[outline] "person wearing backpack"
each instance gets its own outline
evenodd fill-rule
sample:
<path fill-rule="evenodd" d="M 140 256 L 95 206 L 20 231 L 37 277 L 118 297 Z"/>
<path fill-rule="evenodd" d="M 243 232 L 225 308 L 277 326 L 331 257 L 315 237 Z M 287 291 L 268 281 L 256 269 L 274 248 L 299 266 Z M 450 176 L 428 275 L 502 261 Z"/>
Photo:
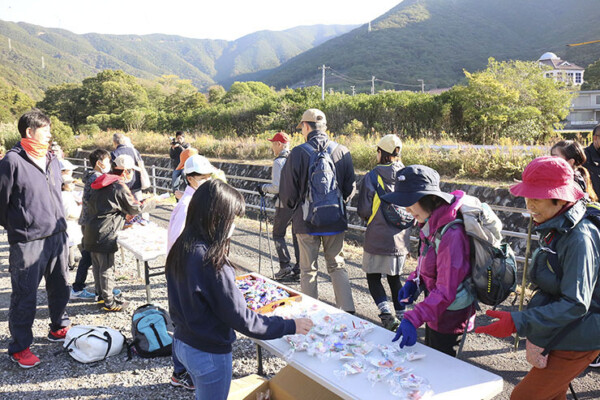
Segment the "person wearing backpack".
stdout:
<path fill-rule="evenodd" d="M 346 312 L 355 313 L 355 308 L 347 272 L 344 266 L 343 249 L 344 237 L 347 226 L 346 204 L 352 197 L 355 187 L 355 174 L 351 156 L 347 148 L 330 140 L 326 132 L 327 127 L 325 114 L 317 109 L 307 109 L 296 129 L 300 129 L 307 143 L 292 148 L 281 174 L 280 198 L 285 207 L 295 210 L 292 224 L 298 240 L 300 255 L 300 270 L 301 292 L 318 299 L 317 270 L 316 264 L 321 243 L 323 244 L 326 266 L 332 282 L 337 306 Z"/>
<path fill-rule="evenodd" d="M 293 243 L 296 263 L 292 265 L 290 256 L 285 239 L 287 228 L 292 221 L 294 210 L 289 208 L 284 207 L 279 198 L 279 188 L 281 175 L 281 171 L 286 162 L 290 152 L 289 147 L 290 137 L 284 132 L 277 132 L 272 139 L 268 139 L 272 144 L 272 151 L 276 157 L 273 162 L 272 173 L 272 182 L 269 184 L 258 184 L 257 189 L 258 193 L 264 197 L 266 193 L 270 193 L 276 196 L 275 205 L 275 213 L 273 221 L 273 238 L 280 266 L 279 270 L 275 275 L 275 279 L 279 280 L 290 279 L 295 281 L 299 280 L 300 271 L 299 264 L 299 250 L 296 235 L 292 232 Z"/>
<path fill-rule="evenodd" d="M 166 264 L 166 274 L 170 315 L 175 326 L 173 346 L 178 358 L 192 377 L 196 392 L 196 399 L 225 400 L 228 396 L 232 375 L 232 344 L 236 339 L 235 331 L 257 339 L 269 340 L 292 334 L 306 334 L 314 326 L 308 318 L 288 319 L 261 315 L 249 309 L 244 298 L 235 281 L 235 271 L 226 256 L 235 225 L 234 218 L 244 215 L 245 201 L 242 195 L 234 188 L 219 180 L 213 179 L 201 185 L 193 195 L 189 205 L 185 228 L 169 252 Z"/>
<path fill-rule="evenodd" d="M 377 166 L 363 177 L 359 190 L 358 215 L 368 223 L 365 235 L 362 268 L 366 274 L 369 291 L 380 312 L 379 316 L 385 328 L 394 331 L 398 328 L 405 307 L 399 303 L 398 295 L 401 285 L 400 277 L 410 245 L 410 229 L 403 229 L 393 225 L 386 219 L 381 207 L 381 200 L 379 193 L 393 192 L 397 173 L 405 167 L 400 160 L 400 152 L 403 144 L 397 135 L 391 134 L 383 137 L 377 144 Z M 391 292 L 395 314 L 393 312 L 381 280 L 384 274 L 387 278 Z"/>
<path fill-rule="evenodd" d="M 573 169 L 566 161 L 558 157 L 545 156 L 537 158 L 527 165 L 522 175 L 522 182 L 511 187 L 510 191 L 515 196 L 524 197 L 538 234 L 540 248 L 533 254 L 529 279 L 537 288 L 525 311 L 487 311 L 487 315 L 500 319 L 491 324 L 477 328 L 475 333 L 484 333 L 497 337 L 506 337 L 516 332 L 527 339 L 527 359 L 536 365 L 513 390 L 510 399 L 564 399 L 569 385 L 598 355 L 600 351 L 600 268 L 600 214 L 597 209 L 595 215 L 591 215 L 583 198 L 585 194 L 573 179 Z M 547 356 L 540 349 L 548 351 Z"/>
<path fill-rule="evenodd" d="M 457 296 L 462 282 L 471 275 L 470 254 L 470 243 L 463 224 L 453 224 L 439 239 L 438 234 L 448 224 L 460 217 L 459 212 L 465 193 L 459 190 L 449 193 L 442 192 L 439 187 L 440 177 L 436 171 L 428 167 L 420 165 L 411 165 L 397 172 L 394 192 L 384 196 L 384 199 L 405 208 L 417 220 L 419 228 L 420 245 L 417 269 L 410 274 L 397 296 L 402 305 L 412 304 L 423 290 L 427 296 L 411 310 L 405 312 L 393 341 L 397 341 L 402 335 L 400 347 L 415 345 L 417 338 L 417 328 L 426 323 L 425 344 L 455 358 L 462 333 L 474 322 L 475 308 L 472 299 L 462 304 L 462 297 Z M 435 244 L 437 238 L 439 243 Z"/>

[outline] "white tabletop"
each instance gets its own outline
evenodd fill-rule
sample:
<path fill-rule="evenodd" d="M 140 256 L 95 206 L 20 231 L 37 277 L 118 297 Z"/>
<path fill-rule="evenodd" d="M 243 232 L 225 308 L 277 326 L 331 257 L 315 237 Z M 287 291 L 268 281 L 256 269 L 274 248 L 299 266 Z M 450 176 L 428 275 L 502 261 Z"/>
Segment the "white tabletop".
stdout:
<path fill-rule="evenodd" d="M 153 223 L 144 226 L 137 224 L 129 228 L 123 230 L 119 232 L 117 242 L 118 244 L 132 253 L 139 261 L 150 261 L 162 256 L 166 256 L 167 252 L 167 230 Z"/>
<path fill-rule="evenodd" d="M 425 354 L 425 358 L 402 364 L 414 369 L 413 374 L 426 378 L 434 393 L 432 399 L 489 399 L 500 393 L 503 387 L 503 381 L 501 377 L 470 364 L 442 353 L 419 343 L 406 349 Z M 387 383 L 380 382 L 373 385 L 368 381 L 366 372 L 341 378 L 335 376 L 334 371 L 342 369 L 342 361 L 331 359 L 323 362 L 316 357 L 310 356 L 304 351 L 295 353 L 286 361 L 295 368 L 341 397 L 348 399 L 399 399 L 391 394 Z M 290 350 L 290 345 L 282 338 L 268 341 L 253 340 L 258 344 L 272 353 L 283 358 Z M 394 333 L 376 325 L 374 331 L 365 336 L 364 340 L 376 344 L 387 344 L 397 346 L 397 342 L 391 343 Z M 360 321 L 360 318 L 347 314 L 340 310 L 304 295 L 302 302 L 310 305 L 317 304 L 331 314 L 344 314 L 348 321 Z M 379 353 L 376 349 L 372 353 Z"/>

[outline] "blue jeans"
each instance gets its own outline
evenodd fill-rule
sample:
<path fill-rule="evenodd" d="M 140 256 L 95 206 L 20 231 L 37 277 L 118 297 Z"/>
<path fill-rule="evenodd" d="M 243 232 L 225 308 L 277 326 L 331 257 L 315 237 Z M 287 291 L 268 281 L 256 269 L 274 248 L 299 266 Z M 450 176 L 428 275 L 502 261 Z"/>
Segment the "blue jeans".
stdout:
<path fill-rule="evenodd" d="M 226 400 L 228 396 L 232 377 L 232 353 L 220 354 L 209 353 L 194 348 L 175 338 L 173 342 L 174 349 L 180 362 L 184 365 L 192 379 L 195 387 L 196 400 Z"/>
<path fill-rule="evenodd" d="M 181 176 L 183 172 L 183 170 L 174 170 L 172 173 L 172 188 L 173 194 L 179 188 L 181 179 Z"/>

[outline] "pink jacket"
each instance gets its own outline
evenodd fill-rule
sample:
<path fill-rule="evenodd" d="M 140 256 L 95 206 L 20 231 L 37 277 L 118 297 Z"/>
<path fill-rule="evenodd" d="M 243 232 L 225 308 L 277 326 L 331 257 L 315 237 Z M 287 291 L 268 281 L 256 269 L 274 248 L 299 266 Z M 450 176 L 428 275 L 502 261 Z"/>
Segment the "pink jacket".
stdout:
<path fill-rule="evenodd" d="M 407 280 L 412 280 L 423 290 L 428 294 L 422 302 L 416 304 L 413 310 L 407 311 L 404 316 L 417 328 L 426 322 L 433 331 L 448 334 L 462 334 L 468 320 L 472 323 L 475 312 L 474 305 L 460 310 L 450 311 L 446 309 L 455 299 L 458 286 L 471 272 L 469 261 L 470 253 L 469 241 L 463 226 L 459 224 L 453 226 L 442 236 L 437 253 L 434 245 L 436 232 L 455 219 L 463 200 L 464 192 L 460 191 L 451 192 L 455 197 L 454 203 L 448 205 L 444 205 L 435 210 L 426 223 L 421 225 L 420 235 L 421 241 L 421 256 L 419 257 L 417 270 L 410 274 Z"/>

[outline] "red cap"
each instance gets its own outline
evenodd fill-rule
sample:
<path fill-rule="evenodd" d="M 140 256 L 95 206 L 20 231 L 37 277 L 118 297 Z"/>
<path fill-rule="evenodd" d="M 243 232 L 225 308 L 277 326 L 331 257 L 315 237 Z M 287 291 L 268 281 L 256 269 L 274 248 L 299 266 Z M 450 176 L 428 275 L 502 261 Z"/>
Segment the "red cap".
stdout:
<path fill-rule="evenodd" d="M 512 186 L 509 190 L 513 195 L 533 199 L 554 199 L 563 200 L 569 202 L 574 202 L 584 197 L 584 193 L 574 181 L 574 173 L 572 167 L 563 159 L 559 157 L 547 156 L 536 158 L 527 165 L 522 175 L 522 182 Z"/>
<path fill-rule="evenodd" d="M 269 141 L 274 142 L 276 141 L 282 143 L 289 143 L 290 141 L 289 135 L 287 133 L 283 132 L 277 132 L 272 139 L 268 139 Z"/>

